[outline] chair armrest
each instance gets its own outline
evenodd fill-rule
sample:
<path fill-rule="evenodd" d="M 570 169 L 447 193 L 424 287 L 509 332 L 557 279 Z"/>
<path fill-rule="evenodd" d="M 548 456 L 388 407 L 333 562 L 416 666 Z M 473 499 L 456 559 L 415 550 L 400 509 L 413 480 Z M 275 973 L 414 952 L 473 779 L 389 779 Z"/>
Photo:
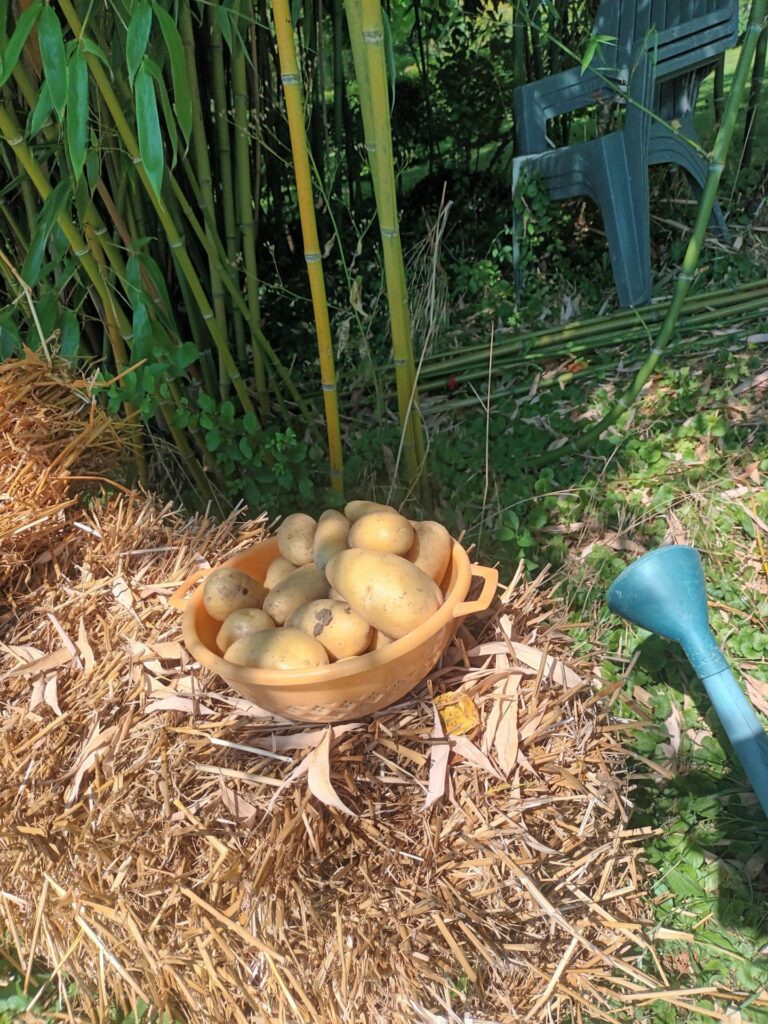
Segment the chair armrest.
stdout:
<path fill-rule="evenodd" d="M 583 108 L 597 101 L 603 93 L 609 91 L 604 79 L 589 69 L 582 72 L 580 68 L 570 68 L 543 79 L 518 87 L 514 93 L 514 107 L 517 141 L 517 155 L 527 155 L 547 151 L 546 124 L 549 119 L 559 115 Z"/>

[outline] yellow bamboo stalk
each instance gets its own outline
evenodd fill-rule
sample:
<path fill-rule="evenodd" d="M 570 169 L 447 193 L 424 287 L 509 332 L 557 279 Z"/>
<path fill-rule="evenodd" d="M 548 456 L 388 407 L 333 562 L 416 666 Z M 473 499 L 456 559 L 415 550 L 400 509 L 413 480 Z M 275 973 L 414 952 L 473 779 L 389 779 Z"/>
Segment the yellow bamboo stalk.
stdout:
<path fill-rule="evenodd" d="M 409 309 L 397 207 L 382 15 L 379 0 L 361 0 L 360 30 L 363 38 L 369 102 L 370 135 L 374 147 L 367 147 L 376 171 L 373 175 L 382 245 L 396 378 L 399 416 L 403 435 L 403 453 L 407 473 L 413 484 L 421 478 L 422 492 L 426 499 L 426 477 L 422 475 L 424 471 L 425 451 L 423 430 L 418 408 L 418 396 Z M 347 0 L 346 9 L 355 21 L 357 0 Z M 365 78 L 365 74 L 358 74 L 358 83 Z M 354 29 L 350 22 L 350 35 Z"/>
<path fill-rule="evenodd" d="M 343 462 L 335 368 L 322 260 L 316 221 L 307 141 L 304 122 L 301 83 L 288 0 L 272 0 L 272 6 L 291 143 L 305 256 L 309 279 L 316 327 L 329 451 L 331 486 L 338 491 L 343 491 Z"/>

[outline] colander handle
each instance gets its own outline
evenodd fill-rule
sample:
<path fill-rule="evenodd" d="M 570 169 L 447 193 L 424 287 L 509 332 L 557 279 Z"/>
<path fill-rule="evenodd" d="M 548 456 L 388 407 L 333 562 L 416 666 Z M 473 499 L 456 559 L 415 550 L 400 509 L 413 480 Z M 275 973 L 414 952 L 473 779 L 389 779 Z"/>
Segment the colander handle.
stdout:
<path fill-rule="evenodd" d="M 169 599 L 169 606 L 174 609 L 178 610 L 183 608 L 185 603 L 183 599 L 187 593 L 198 581 L 206 576 L 212 571 L 212 567 L 206 567 L 192 573 L 187 579 L 174 593 Z"/>
<path fill-rule="evenodd" d="M 475 600 L 462 602 L 455 607 L 453 612 L 454 618 L 459 618 L 467 615 L 486 610 L 490 605 L 495 593 L 498 583 L 498 570 L 477 564 L 470 566 L 473 577 L 480 577 L 485 581 L 480 594 Z"/>

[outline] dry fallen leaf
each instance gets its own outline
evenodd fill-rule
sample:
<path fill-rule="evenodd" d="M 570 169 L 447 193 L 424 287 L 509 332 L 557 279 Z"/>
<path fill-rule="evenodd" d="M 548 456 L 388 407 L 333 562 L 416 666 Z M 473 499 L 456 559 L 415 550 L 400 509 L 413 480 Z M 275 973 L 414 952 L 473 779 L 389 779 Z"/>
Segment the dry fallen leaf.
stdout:
<path fill-rule="evenodd" d="M 234 790 L 225 785 L 223 781 L 219 781 L 221 801 L 225 806 L 235 817 L 240 822 L 247 826 L 253 823 L 258 813 L 258 809 Z"/>
<path fill-rule="evenodd" d="M 496 759 L 503 773 L 508 776 L 516 764 L 519 744 L 518 731 L 518 704 L 519 686 L 523 677 L 519 674 L 511 674 L 498 682 L 493 692 L 494 698 L 486 724 L 483 747 L 487 753 L 495 749 Z"/>
<path fill-rule="evenodd" d="M 328 730 L 324 728 L 283 735 L 273 734 L 256 737 L 257 745 L 273 752 L 277 753 L 289 750 L 297 750 L 309 747 L 316 747 Z M 348 732 L 362 728 L 364 723 L 352 722 L 333 726 L 333 738 L 334 742 L 341 736 Z"/>
<path fill-rule="evenodd" d="M 562 662 L 551 656 L 547 656 L 545 664 L 544 673 L 547 677 L 551 677 L 553 681 L 563 684 L 570 688 L 582 685 L 583 681 L 577 673 Z M 542 652 L 532 647 L 513 641 L 511 645 L 517 658 L 522 662 L 538 672 L 540 668 L 543 656 Z"/>
<path fill-rule="evenodd" d="M 64 648 L 61 648 L 50 654 L 37 658 L 33 661 L 27 662 L 10 671 L 7 676 L 11 677 L 33 675 L 54 670 L 72 661 L 72 654 Z"/>
<path fill-rule="evenodd" d="M 95 658 L 85 628 L 84 622 L 81 616 L 79 623 L 78 632 L 77 647 L 82 658 L 84 667 L 84 671 L 86 675 L 90 674 L 95 666 Z"/>
<path fill-rule="evenodd" d="M 426 810 L 441 799 L 446 791 L 448 763 L 450 752 L 450 747 L 447 741 L 438 709 L 434 707 L 434 721 L 431 736 L 433 742 L 430 747 L 430 766 L 427 792 L 424 806 Z"/>
<path fill-rule="evenodd" d="M 354 817 L 356 816 L 353 811 L 348 808 L 339 797 L 330 780 L 330 744 L 333 730 L 329 728 L 316 748 L 307 756 L 307 779 L 309 789 L 316 798 L 326 805 Z"/>
<path fill-rule="evenodd" d="M 56 673 L 49 673 L 46 678 L 44 689 L 44 701 L 55 713 L 59 717 L 63 716 L 58 702 L 57 683 L 57 678 Z"/>
<path fill-rule="evenodd" d="M 189 695 L 183 694 L 173 694 L 163 698 L 149 701 L 145 706 L 144 714 L 167 711 L 177 711 L 204 716 L 214 714 L 213 710 L 199 700 Z"/>
<path fill-rule="evenodd" d="M 452 752 L 459 754 L 467 761 L 482 769 L 500 781 L 506 781 L 504 777 L 485 754 L 480 749 L 465 736 L 458 736 L 452 738 L 450 742 Z"/>
<path fill-rule="evenodd" d="M 114 725 L 100 733 L 98 722 L 90 737 L 86 742 L 74 766 L 63 776 L 66 778 L 75 775 L 66 795 L 66 804 L 72 804 L 76 800 L 83 777 L 93 766 L 100 755 L 106 756 L 118 735 L 119 725 Z"/>
<path fill-rule="evenodd" d="M 434 705 L 438 710 L 444 727 L 447 734 L 452 736 L 465 734 L 470 732 L 478 726 L 480 721 L 476 705 L 468 694 L 450 692 L 442 694 L 435 698 Z"/>
<path fill-rule="evenodd" d="M 747 694 L 755 707 L 764 714 L 768 716 L 768 685 L 755 677 L 747 673 L 743 673 L 745 677 Z"/>
<path fill-rule="evenodd" d="M 670 742 L 661 746 L 667 756 L 674 756 L 680 751 L 682 717 L 680 711 L 675 705 L 672 705 L 671 713 L 664 722 L 668 733 Z"/>

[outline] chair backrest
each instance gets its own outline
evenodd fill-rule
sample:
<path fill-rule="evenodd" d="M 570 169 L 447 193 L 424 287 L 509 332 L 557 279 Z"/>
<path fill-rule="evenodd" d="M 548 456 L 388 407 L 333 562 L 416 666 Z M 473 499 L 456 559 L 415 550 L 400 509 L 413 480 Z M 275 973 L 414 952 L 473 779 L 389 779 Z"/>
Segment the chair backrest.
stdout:
<path fill-rule="evenodd" d="M 736 43 L 738 38 L 738 0 L 637 0 L 636 6 L 638 10 L 634 41 L 635 45 L 645 44 L 654 61 L 657 80 L 663 80 L 708 64 Z"/>
<path fill-rule="evenodd" d="M 602 45 L 596 65 L 603 73 L 617 72 L 617 77 L 624 78 L 636 47 L 643 44 L 651 52 L 657 80 L 661 80 L 705 65 L 738 41 L 739 0 L 602 0 L 598 8 L 593 29 L 594 34 L 613 38 L 614 42 Z"/>

